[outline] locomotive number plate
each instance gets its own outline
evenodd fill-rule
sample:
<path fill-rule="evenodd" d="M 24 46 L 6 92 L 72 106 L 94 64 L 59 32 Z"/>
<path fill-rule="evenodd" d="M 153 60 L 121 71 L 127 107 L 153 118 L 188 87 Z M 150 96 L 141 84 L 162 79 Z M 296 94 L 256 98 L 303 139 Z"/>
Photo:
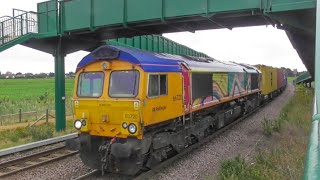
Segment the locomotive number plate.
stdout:
<path fill-rule="evenodd" d="M 134 120 L 134 121 L 138 120 L 139 116 L 139 114 L 134 112 L 124 112 L 123 115 L 123 120 L 126 121 L 130 121 Z"/>

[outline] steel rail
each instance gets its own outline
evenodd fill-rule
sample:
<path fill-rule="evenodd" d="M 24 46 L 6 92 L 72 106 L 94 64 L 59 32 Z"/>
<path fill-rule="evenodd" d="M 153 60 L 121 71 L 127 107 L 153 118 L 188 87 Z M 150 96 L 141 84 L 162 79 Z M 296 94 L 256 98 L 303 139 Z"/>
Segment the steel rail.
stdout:
<path fill-rule="evenodd" d="M 25 170 L 52 162 L 74 155 L 78 153 L 78 151 L 73 151 L 67 150 L 65 145 L 57 147 L 51 149 L 36 153 L 29 155 L 24 157 L 18 158 L 1 163 L 0 164 L 0 178 L 14 174 Z"/>

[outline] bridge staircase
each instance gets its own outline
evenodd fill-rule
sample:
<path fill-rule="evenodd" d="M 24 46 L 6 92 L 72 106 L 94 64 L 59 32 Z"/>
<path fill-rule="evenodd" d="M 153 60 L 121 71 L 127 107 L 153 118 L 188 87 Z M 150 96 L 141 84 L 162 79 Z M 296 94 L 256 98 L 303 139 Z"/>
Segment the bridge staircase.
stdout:
<path fill-rule="evenodd" d="M 309 72 L 306 72 L 302 74 L 296 78 L 296 83 L 295 81 L 296 84 L 305 83 L 312 82 L 314 80 L 310 74 Z"/>
<path fill-rule="evenodd" d="M 36 12 L 29 12 L 21 10 L 15 9 L 13 9 L 13 15 L 11 16 L 6 16 L 0 17 L 0 52 L 1 52 L 18 44 L 20 44 L 32 38 L 37 38 L 39 34 L 38 33 L 38 16 Z"/>

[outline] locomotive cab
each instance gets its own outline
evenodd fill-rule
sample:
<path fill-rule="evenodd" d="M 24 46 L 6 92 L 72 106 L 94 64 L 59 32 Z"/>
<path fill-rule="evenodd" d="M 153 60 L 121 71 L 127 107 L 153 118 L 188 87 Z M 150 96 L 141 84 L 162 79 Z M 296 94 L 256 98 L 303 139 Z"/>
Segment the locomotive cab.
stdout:
<path fill-rule="evenodd" d="M 126 138 L 128 136 L 136 136 L 141 137 L 141 123 L 142 123 L 140 115 L 141 114 L 140 101 L 139 87 L 143 78 L 140 78 L 141 70 L 139 67 L 134 67 L 132 64 L 118 60 L 103 61 L 102 59 L 101 63 L 95 63 L 78 70 L 76 77 L 76 84 L 74 94 L 74 99 L 73 103 L 75 111 L 75 128 L 84 133 L 88 133 L 93 136 L 102 136 Z"/>

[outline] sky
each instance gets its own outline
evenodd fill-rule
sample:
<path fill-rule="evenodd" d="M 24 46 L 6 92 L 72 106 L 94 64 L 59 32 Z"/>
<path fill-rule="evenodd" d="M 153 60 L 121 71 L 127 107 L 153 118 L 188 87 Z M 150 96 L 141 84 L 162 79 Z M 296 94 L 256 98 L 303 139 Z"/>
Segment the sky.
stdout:
<path fill-rule="evenodd" d="M 164 36 L 179 43 L 206 54 L 221 61 L 231 61 L 249 64 L 263 64 L 276 67 L 285 67 L 293 69 L 298 69 L 298 71 L 305 71 L 306 69 L 296 51 L 292 46 L 284 31 L 275 28 L 271 26 L 261 26 L 257 27 L 235 28 L 231 30 L 224 29 L 214 30 L 196 31 L 195 33 L 185 32 L 164 34 Z M 15 73 L 19 72 L 26 73 L 28 72 L 35 73 L 45 72 L 46 73 L 54 71 L 54 59 L 52 55 L 35 50 L 19 45 L 0 53 L 0 72 L 4 73 L 8 71 Z M 0 17 L 6 15 L 11 15 L 13 8 L 31 11 L 36 11 L 37 3 L 44 0 L 10 0 L 0 5 Z M 65 63 L 65 72 L 75 71 L 77 64 L 88 52 L 81 51 L 67 55 Z"/>

